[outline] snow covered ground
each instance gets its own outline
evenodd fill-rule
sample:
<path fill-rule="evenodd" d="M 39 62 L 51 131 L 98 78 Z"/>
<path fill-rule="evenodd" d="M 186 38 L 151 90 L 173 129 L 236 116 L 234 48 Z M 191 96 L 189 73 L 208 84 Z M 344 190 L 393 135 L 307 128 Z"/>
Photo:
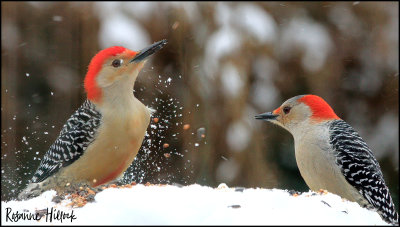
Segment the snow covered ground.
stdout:
<path fill-rule="evenodd" d="M 338 196 L 330 193 L 317 193 L 309 192 L 294 196 L 283 190 L 276 189 L 246 188 L 229 188 L 223 183 L 217 188 L 213 188 L 196 184 L 182 187 L 167 185 L 155 185 L 147 186 L 139 184 L 129 188 L 109 188 L 95 195 L 95 202 L 88 203 L 80 208 L 71 208 L 67 205 L 71 201 L 65 200 L 58 204 L 51 202 L 56 191 L 47 191 L 39 197 L 24 201 L 17 201 L 1 202 L 2 210 L 2 225 L 50 225 L 54 224 L 81 225 L 120 225 L 124 224 L 135 225 L 353 225 L 387 225 L 377 213 L 360 207 L 357 203 L 345 201 Z M 17 219 L 16 212 L 27 214 L 35 213 L 35 210 L 47 209 L 53 208 L 53 214 L 63 210 L 66 218 L 61 221 L 57 220 L 50 221 L 50 215 L 44 215 L 41 220 L 20 220 L 12 223 L 9 218 Z"/>

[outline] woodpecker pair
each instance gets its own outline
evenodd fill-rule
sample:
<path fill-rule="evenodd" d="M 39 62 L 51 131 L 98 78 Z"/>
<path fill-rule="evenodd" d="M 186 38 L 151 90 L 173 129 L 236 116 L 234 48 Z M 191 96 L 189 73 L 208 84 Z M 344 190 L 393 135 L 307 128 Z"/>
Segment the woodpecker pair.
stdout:
<path fill-rule="evenodd" d="M 91 61 L 84 82 L 84 86 L 87 93 L 87 99 L 79 109 L 67 120 L 57 139 L 45 155 L 27 188 L 18 195 L 19 200 L 36 196 L 49 189 L 61 191 L 70 186 L 84 184 L 94 187 L 107 183 L 120 177 L 133 161 L 141 145 L 150 121 L 150 110 L 134 96 L 132 90 L 139 72 L 143 68 L 146 58 L 163 47 L 167 42 L 162 40 L 141 51 L 137 52 L 118 46 L 108 48 L 99 52 Z M 329 105 L 320 97 L 313 95 L 295 96 L 286 101 L 276 110 L 256 116 L 256 118 L 272 122 L 288 130 L 294 136 L 296 160 L 302 176 L 311 190 L 324 189 L 367 207 L 375 208 L 385 221 L 398 224 L 398 216 L 378 163 L 367 145 L 353 128 L 337 116 Z"/>
<path fill-rule="evenodd" d="M 18 196 L 19 200 L 37 196 L 49 189 L 54 189 L 60 192 L 64 191 L 67 187 L 86 185 L 94 187 L 107 183 L 120 177 L 133 161 L 141 145 L 150 121 L 151 111 L 133 95 L 133 87 L 139 72 L 143 67 L 147 58 L 165 45 L 168 41 L 162 40 L 138 52 L 133 51 L 119 46 L 110 47 L 101 51 L 92 58 L 84 82 L 84 87 L 87 94 L 87 99 L 82 105 L 65 123 L 57 139 L 49 149 L 42 160 L 30 183 Z"/>
<path fill-rule="evenodd" d="M 398 224 L 398 215 L 388 189 L 385 183 L 379 164 L 368 146 L 354 129 L 348 124 L 337 116 L 332 109 L 323 99 L 318 96 L 312 95 L 301 95 L 290 98 L 279 107 L 272 112 L 263 113 L 254 117 L 257 119 L 268 121 L 278 125 L 289 131 L 294 136 L 296 162 L 303 178 L 311 190 L 316 191 L 320 189 L 325 189 L 346 199 L 360 204 L 361 206 L 375 209 L 385 221 L 394 224 Z"/>

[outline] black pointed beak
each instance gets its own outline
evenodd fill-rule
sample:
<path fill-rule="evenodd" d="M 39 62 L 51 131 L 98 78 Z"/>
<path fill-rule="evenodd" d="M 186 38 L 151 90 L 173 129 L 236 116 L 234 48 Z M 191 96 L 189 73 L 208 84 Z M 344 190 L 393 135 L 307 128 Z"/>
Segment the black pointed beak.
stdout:
<path fill-rule="evenodd" d="M 166 44 L 167 44 L 167 40 L 165 39 L 160 41 L 159 41 L 151 45 L 150 46 L 143 49 L 137 54 L 136 55 L 130 62 L 130 63 L 135 62 L 139 62 L 145 59 L 159 50 Z"/>
<path fill-rule="evenodd" d="M 274 114 L 271 112 L 265 112 L 267 113 L 260 114 L 255 116 L 255 119 L 269 121 L 276 120 L 276 119 L 279 115 Z"/>

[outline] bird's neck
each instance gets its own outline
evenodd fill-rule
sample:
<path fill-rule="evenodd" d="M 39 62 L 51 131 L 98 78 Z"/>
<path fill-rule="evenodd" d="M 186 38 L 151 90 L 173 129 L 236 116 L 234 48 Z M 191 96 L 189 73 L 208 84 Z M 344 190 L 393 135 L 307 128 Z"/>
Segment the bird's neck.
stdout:
<path fill-rule="evenodd" d="M 136 78 L 136 76 L 123 76 L 120 80 L 116 81 L 111 85 L 103 89 L 102 99 L 98 106 L 103 115 L 115 115 L 112 113 L 121 113 L 121 114 L 125 113 L 129 114 L 130 111 L 137 109 L 137 105 L 144 105 L 133 95 L 133 89 Z"/>
<path fill-rule="evenodd" d="M 320 138 L 326 139 L 327 132 L 327 128 L 329 128 L 325 126 L 329 123 L 327 121 L 323 122 L 312 122 L 309 120 L 302 122 L 298 125 L 294 127 L 289 130 L 293 136 L 296 144 L 308 143 L 308 141 L 312 141 L 316 138 Z"/>

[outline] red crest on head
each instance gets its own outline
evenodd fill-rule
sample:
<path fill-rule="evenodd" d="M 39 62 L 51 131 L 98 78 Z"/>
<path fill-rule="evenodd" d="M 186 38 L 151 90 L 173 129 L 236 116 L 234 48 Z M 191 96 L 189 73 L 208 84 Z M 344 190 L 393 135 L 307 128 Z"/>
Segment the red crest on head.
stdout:
<path fill-rule="evenodd" d="M 312 112 L 312 118 L 314 119 L 321 120 L 325 120 L 340 119 L 334 112 L 327 102 L 320 97 L 315 95 L 306 95 L 302 97 L 297 100 L 309 106 Z"/>
<path fill-rule="evenodd" d="M 125 51 L 127 49 L 126 48 L 119 46 L 114 46 L 109 48 L 102 50 L 95 55 L 92 59 L 88 67 L 88 71 L 85 78 L 84 83 L 84 87 L 87 93 L 87 98 L 92 101 L 96 101 L 100 99 L 101 97 L 101 90 L 98 86 L 96 81 L 96 77 L 99 72 L 101 69 L 103 64 L 106 59 L 112 56 L 115 56 Z"/>

